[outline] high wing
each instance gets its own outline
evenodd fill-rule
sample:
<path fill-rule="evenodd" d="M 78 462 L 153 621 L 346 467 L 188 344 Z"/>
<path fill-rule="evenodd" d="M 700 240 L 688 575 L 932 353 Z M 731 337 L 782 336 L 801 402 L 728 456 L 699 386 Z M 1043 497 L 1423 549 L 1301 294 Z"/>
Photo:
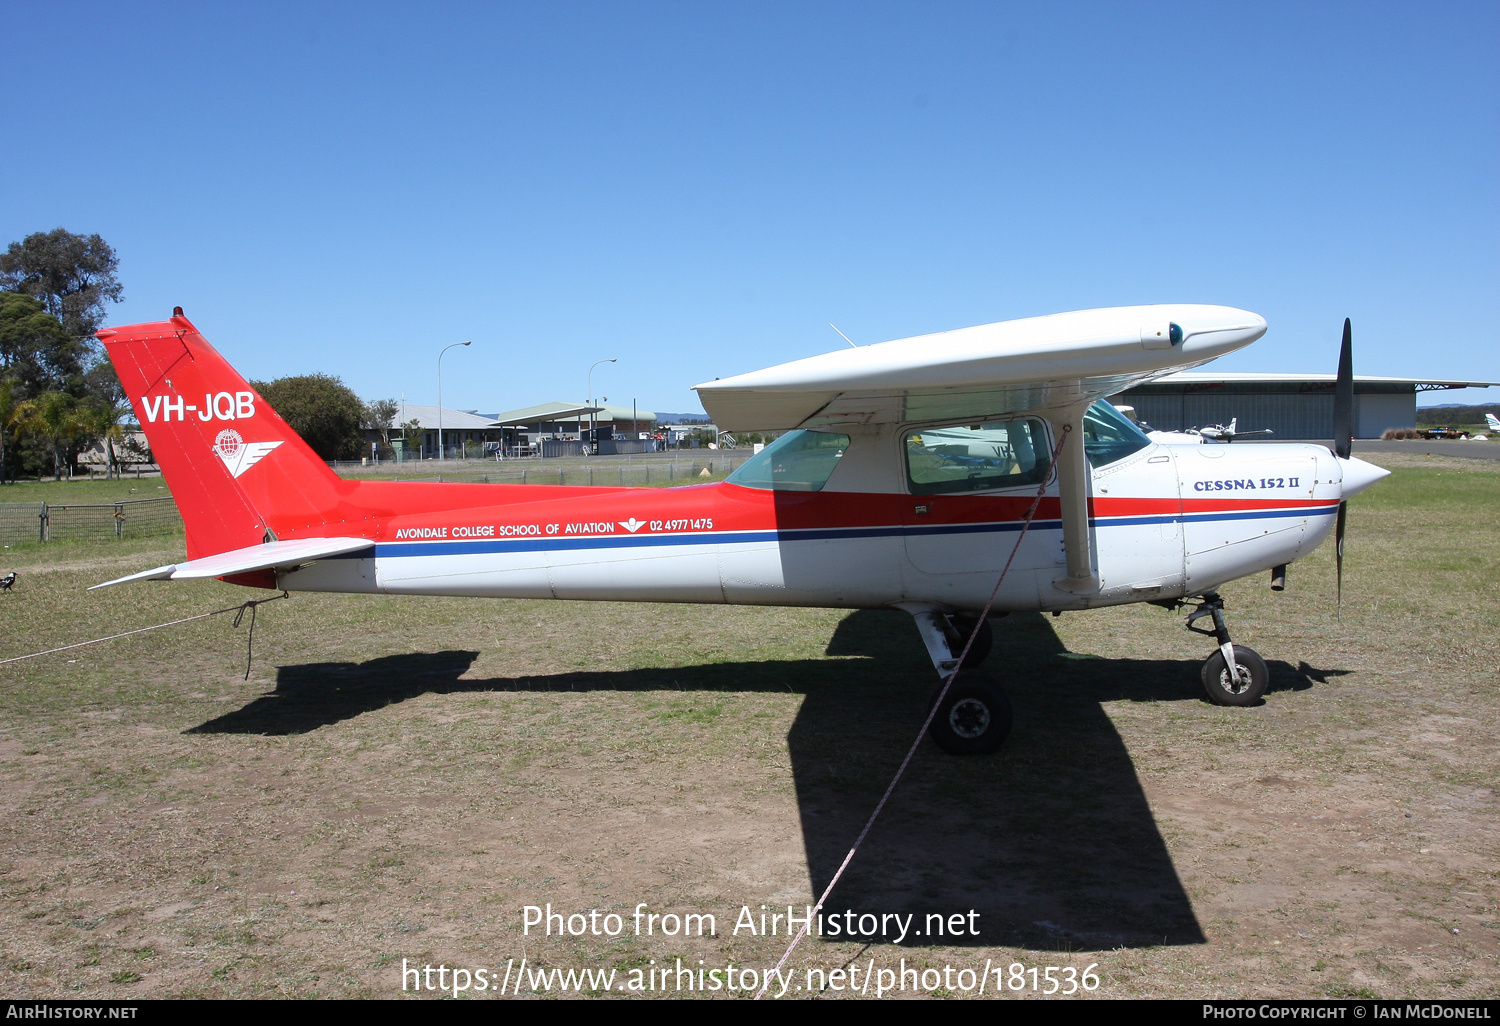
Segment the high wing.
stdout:
<path fill-rule="evenodd" d="M 1256 314 L 1230 307 L 1199 305 L 1154 305 L 1087 310 L 990 324 L 842 350 L 696 386 L 705 409 L 719 429 L 736 431 L 806 428 L 853 429 L 881 424 L 948 423 L 1030 412 L 1050 420 L 1056 436 L 1065 438 L 1056 461 L 1067 573 L 1056 586 L 1083 594 L 1101 586 L 1089 534 L 1089 478 L 1082 427 L 1084 412 L 1094 401 L 1169 372 L 1196 366 L 1252 343 L 1266 332 L 1266 321 Z"/>
<path fill-rule="evenodd" d="M 695 386 L 709 415 L 721 430 L 744 431 L 940 421 L 1080 407 L 1171 371 L 1194 367 L 1253 342 L 1266 332 L 1266 322 L 1258 315 L 1230 307 L 1199 305 L 1155 305 L 1088 310 L 982 325 L 833 352 Z"/>
<path fill-rule="evenodd" d="M 373 540 L 357 538 L 312 538 L 272 542 L 233 550 L 137 573 L 91 586 L 90 590 L 133 581 L 168 579 L 207 579 L 269 569 L 290 569 L 305 563 L 373 548 Z"/>

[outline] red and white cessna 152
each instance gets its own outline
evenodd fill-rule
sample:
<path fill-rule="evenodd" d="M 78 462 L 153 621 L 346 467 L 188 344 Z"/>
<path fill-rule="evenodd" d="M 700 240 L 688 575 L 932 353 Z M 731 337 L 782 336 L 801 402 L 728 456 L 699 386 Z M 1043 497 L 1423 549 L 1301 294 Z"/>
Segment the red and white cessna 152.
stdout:
<path fill-rule="evenodd" d="M 187 561 L 109 581 L 214 578 L 253 587 L 308 591 L 904 609 L 913 616 L 938 673 L 951 673 L 968 631 L 976 631 L 967 663 L 980 661 L 989 647 L 988 625 L 976 622 L 1021 536 L 992 611 L 1059 611 L 1147 601 L 1173 608 L 1195 598 L 1190 622 L 1210 616 L 1217 647 L 1204 665 L 1203 680 L 1212 700 L 1238 706 L 1257 702 L 1269 683 L 1264 661 L 1228 636 L 1217 586 L 1267 569 L 1277 587 L 1287 564 L 1311 552 L 1342 519 L 1342 502 L 1388 472 L 1349 456 L 1352 386 L 1347 322 L 1335 414 L 1338 454 L 1315 444 L 1157 445 L 1102 399 L 1134 384 L 1238 350 L 1266 332 L 1263 318 L 1232 307 L 1159 305 L 1081 311 L 991 324 L 843 350 L 697 386 L 705 408 L 721 430 L 791 430 L 720 482 L 667 489 L 356 481 L 338 478 L 183 316 L 99 332 L 187 525 Z M 1010 730 L 1009 699 L 992 681 L 964 668 L 932 721 L 933 740 L 955 753 L 992 751 Z M 1042 488 L 1043 497 L 1026 532 L 1021 524 Z"/>

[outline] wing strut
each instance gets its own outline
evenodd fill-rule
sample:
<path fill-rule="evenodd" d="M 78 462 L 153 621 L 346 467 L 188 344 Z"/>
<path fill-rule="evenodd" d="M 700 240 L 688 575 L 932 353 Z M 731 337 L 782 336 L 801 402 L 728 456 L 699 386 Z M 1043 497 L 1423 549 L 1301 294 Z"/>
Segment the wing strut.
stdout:
<path fill-rule="evenodd" d="M 1064 410 L 1051 421 L 1054 433 L 1063 435 L 1064 439 L 1057 463 L 1063 535 L 1067 574 L 1052 583 L 1061 590 L 1074 593 L 1098 592 L 1101 584 L 1094 562 L 1089 527 L 1089 472 L 1084 445 L 1083 419 L 1089 405 L 1081 405 Z"/>

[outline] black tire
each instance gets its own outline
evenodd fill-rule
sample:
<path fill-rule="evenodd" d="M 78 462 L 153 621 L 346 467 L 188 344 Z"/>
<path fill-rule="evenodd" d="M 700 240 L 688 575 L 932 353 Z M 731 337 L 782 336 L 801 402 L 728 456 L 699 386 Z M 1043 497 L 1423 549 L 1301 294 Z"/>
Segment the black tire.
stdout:
<path fill-rule="evenodd" d="M 1204 663 L 1201 672 L 1202 682 L 1210 700 L 1216 704 L 1230 706 L 1250 706 L 1258 703 L 1268 688 L 1269 674 L 1264 660 L 1250 648 L 1234 643 L 1233 648 L 1239 672 L 1237 681 L 1231 682 L 1222 651 L 1215 651 Z M 1248 671 L 1248 684 L 1243 678 Z"/>
<path fill-rule="evenodd" d="M 989 620 L 979 621 L 981 627 L 962 666 L 969 668 L 976 666 L 987 658 L 993 648 L 993 633 Z M 956 614 L 948 617 L 951 629 L 949 637 L 951 651 L 955 657 L 962 651 L 976 622 L 977 618 Z"/>
<path fill-rule="evenodd" d="M 1013 715 L 1011 704 L 1006 692 L 987 677 L 973 671 L 960 671 L 936 712 L 929 729 L 932 740 L 944 751 L 956 755 L 979 755 L 994 752 L 1003 744 L 1012 729 Z M 940 684 L 933 699 L 942 691 Z"/>

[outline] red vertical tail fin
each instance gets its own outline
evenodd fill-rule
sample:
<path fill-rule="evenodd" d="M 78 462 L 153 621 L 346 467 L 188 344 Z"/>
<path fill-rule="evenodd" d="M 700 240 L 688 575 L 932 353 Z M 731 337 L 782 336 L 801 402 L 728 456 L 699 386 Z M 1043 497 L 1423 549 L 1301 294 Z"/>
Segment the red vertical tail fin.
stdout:
<path fill-rule="evenodd" d="M 98 332 L 185 521 L 189 559 L 261 543 L 269 537 L 323 532 L 331 520 L 344 519 L 345 484 L 210 345 L 178 309 L 170 320 L 107 329 Z"/>

